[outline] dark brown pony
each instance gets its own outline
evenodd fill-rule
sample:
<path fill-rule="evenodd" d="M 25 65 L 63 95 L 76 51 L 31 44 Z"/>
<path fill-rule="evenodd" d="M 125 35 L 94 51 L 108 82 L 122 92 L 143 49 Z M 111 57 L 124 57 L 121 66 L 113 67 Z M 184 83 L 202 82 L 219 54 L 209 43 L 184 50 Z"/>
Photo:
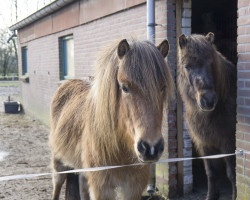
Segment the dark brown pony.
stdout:
<path fill-rule="evenodd" d="M 226 154 L 235 152 L 236 111 L 236 67 L 218 52 L 214 44 L 214 34 L 210 32 L 207 36 L 197 35 L 186 36 L 182 34 L 179 38 L 179 60 L 178 83 L 178 87 L 186 109 L 186 118 L 191 137 L 199 153 L 203 156 L 224 153 Z M 208 159 L 204 160 L 205 168 L 208 180 L 208 187 L 207 200 L 215 200 L 219 198 L 219 190 L 218 181 L 220 164 L 218 159 Z M 232 184 L 232 199 L 236 200 L 236 190 L 235 157 L 225 157 L 227 175 Z"/>
<path fill-rule="evenodd" d="M 88 83 L 81 80 L 70 80 L 63 84 L 55 93 L 51 106 L 51 132 L 49 141 L 52 152 L 52 159 L 54 170 L 58 171 L 77 168 L 85 168 L 114 165 L 121 165 L 142 162 L 150 163 L 159 159 L 164 149 L 164 143 L 161 131 L 163 111 L 166 101 L 172 95 L 174 87 L 169 69 L 164 59 L 168 53 L 169 48 L 168 41 L 164 40 L 157 48 L 151 43 L 147 41 L 132 41 L 122 40 L 104 51 L 97 63 L 93 83 Z M 148 181 L 149 173 L 149 165 L 144 165 L 93 172 L 88 172 L 80 176 L 79 186 L 81 199 L 89 199 L 88 188 L 92 200 L 109 200 L 116 199 L 116 190 L 120 191 L 121 199 L 139 200 Z M 63 174 L 55 174 L 54 181 L 53 200 L 59 199 L 60 190 L 67 176 Z M 86 188 L 86 179 L 89 184 Z"/>

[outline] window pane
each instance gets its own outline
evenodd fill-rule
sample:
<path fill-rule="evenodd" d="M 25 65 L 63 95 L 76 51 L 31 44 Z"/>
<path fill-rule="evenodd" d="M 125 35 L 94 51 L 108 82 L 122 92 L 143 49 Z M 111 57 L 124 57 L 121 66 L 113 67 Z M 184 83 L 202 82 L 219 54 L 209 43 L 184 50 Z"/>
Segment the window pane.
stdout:
<path fill-rule="evenodd" d="M 22 47 L 22 74 L 25 75 L 28 71 L 28 70 L 27 67 L 28 69 L 27 62 L 27 48 L 26 47 Z"/>
<path fill-rule="evenodd" d="M 74 63 L 74 43 L 73 39 L 70 39 L 66 40 L 66 62 L 67 70 L 65 76 L 72 78 L 75 76 Z"/>
<path fill-rule="evenodd" d="M 24 73 L 26 74 L 28 70 L 27 67 L 27 48 L 24 48 Z"/>

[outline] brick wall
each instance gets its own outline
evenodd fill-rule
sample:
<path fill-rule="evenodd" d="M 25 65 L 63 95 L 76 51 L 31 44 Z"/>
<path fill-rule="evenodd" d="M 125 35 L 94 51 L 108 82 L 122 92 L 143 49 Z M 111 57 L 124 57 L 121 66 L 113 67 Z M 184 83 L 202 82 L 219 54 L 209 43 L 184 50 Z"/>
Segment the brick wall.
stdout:
<path fill-rule="evenodd" d="M 96 56 L 104 46 L 117 39 L 129 38 L 133 37 L 139 39 L 146 39 L 147 28 L 146 25 L 146 4 L 144 3 L 133 7 L 101 18 L 79 26 L 37 38 L 32 33 L 32 38 L 26 35 L 25 38 L 19 38 L 19 47 L 28 46 L 28 63 L 29 83 L 22 83 L 22 102 L 25 112 L 49 124 L 49 110 L 52 97 L 55 91 L 61 83 L 59 75 L 59 55 L 58 38 L 69 34 L 73 34 L 74 42 L 75 70 L 76 78 L 85 78 L 93 75 L 93 67 Z M 168 38 L 170 45 L 170 52 L 168 58 L 168 62 L 175 78 L 176 62 L 176 44 L 175 21 L 175 0 L 158 0 L 156 3 L 156 23 L 159 24 L 156 28 L 155 36 L 157 45 L 164 39 Z M 176 165 L 171 163 L 168 168 L 168 164 L 163 164 L 157 168 L 157 186 L 166 197 L 169 191 L 173 191 L 172 194 L 176 194 Z M 176 107 L 173 103 L 165 119 L 163 133 L 166 140 L 166 150 L 169 145 L 169 154 L 165 157 L 176 157 L 176 116 Z M 19 57 L 19 70 L 21 74 L 21 57 Z M 24 34 L 26 30 L 21 30 Z M 21 52 L 19 48 L 19 56 Z M 169 125 L 172 128 L 168 129 Z"/>
<path fill-rule="evenodd" d="M 237 125 L 236 139 L 237 150 L 241 149 L 243 150 L 250 151 L 250 43 L 250 0 L 238 0 L 238 61 L 237 70 L 238 68 L 237 97 Z M 249 198 L 250 192 L 249 184 L 246 181 L 250 182 L 250 155 L 246 155 L 246 159 L 244 159 L 244 156 L 237 155 L 237 168 L 236 166 L 237 173 L 237 188 L 238 195 L 237 199 L 243 200 L 247 200 Z M 245 165 L 245 170 L 243 169 Z"/>
<path fill-rule="evenodd" d="M 160 43 L 161 39 L 167 38 L 169 42 L 170 46 L 170 51 L 167 57 L 168 63 L 171 69 L 172 74 L 175 79 L 176 75 L 176 27 L 175 10 L 176 6 L 175 4 L 175 0 L 168 0 L 160 2 L 156 1 L 156 24 L 159 24 L 156 27 L 156 43 Z M 177 158 L 177 140 L 176 117 L 176 104 L 174 101 L 169 107 L 167 114 L 163 123 L 163 127 L 162 131 L 166 142 L 166 150 L 163 158 Z M 156 184 L 161 193 L 165 194 L 163 195 L 169 194 L 170 197 L 176 195 L 177 189 L 177 168 L 176 163 L 171 163 L 167 164 L 163 164 L 157 165 L 156 170 Z M 158 31 L 160 27 L 161 31 Z"/>

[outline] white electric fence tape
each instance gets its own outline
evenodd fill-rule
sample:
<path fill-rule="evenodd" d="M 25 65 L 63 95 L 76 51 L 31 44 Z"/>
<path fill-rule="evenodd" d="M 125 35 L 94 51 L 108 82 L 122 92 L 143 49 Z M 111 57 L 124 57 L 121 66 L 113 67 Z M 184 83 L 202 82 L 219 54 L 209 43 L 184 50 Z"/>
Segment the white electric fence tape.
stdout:
<path fill-rule="evenodd" d="M 133 166 L 147 165 L 147 163 L 134 163 L 136 164 L 124 165 L 113 166 L 97 167 L 92 168 L 78 169 L 65 171 L 50 173 L 44 173 L 30 174 L 14 175 L 10 176 L 6 176 L 0 177 L 0 181 L 7 181 L 11 180 L 24 179 L 36 177 L 52 175 L 57 173 L 60 174 L 73 173 L 86 172 L 90 172 L 99 171 L 117 168 Z M 231 156 L 239 154 L 239 155 L 250 154 L 250 152 L 249 151 L 245 151 L 239 150 L 241 151 L 236 151 L 235 153 L 227 154 L 221 154 L 208 156 L 198 157 L 192 158 L 194 157 L 188 158 L 174 158 L 161 160 L 157 162 L 153 163 L 154 164 L 160 164 L 164 163 L 177 162 L 190 160 L 199 159 L 216 159 Z"/>

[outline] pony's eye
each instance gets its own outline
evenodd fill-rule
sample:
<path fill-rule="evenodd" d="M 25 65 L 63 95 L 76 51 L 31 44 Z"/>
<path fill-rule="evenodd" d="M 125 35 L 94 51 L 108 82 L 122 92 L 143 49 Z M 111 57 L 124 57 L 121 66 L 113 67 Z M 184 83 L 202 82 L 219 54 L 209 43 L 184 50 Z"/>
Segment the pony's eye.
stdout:
<path fill-rule="evenodd" d="M 121 89 L 122 89 L 124 93 L 129 93 L 129 89 L 123 84 L 122 83 Z"/>

